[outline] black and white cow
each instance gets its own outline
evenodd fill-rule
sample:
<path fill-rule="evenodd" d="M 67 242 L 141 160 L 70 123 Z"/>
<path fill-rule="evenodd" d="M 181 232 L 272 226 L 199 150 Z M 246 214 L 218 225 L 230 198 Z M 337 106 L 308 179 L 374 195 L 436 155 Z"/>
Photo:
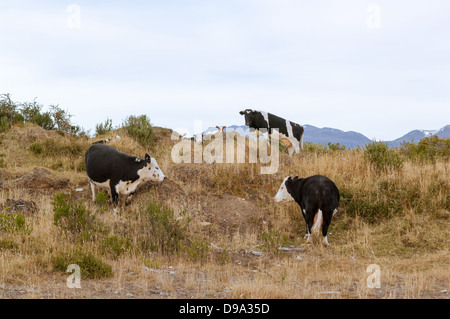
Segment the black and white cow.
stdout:
<path fill-rule="evenodd" d="M 324 245 L 329 245 L 327 238 L 327 233 L 332 217 L 337 211 L 340 197 L 338 188 L 328 177 L 320 175 L 316 175 L 306 178 L 298 178 L 297 176 L 293 179 L 289 176 L 284 179 L 275 197 L 275 202 L 296 201 L 299 205 L 306 223 L 306 234 L 307 242 L 309 242 L 311 233 L 318 233 L 321 228 L 322 232 Z"/>
<path fill-rule="evenodd" d="M 156 160 L 146 153 L 144 159 L 120 152 L 112 146 L 104 144 L 93 144 L 86 152 L 85 157 L 86 171 L 89 178 L 93 200 L 95 200 L 95 186 L 109 189 L 114 207 L 114 213 L 116 213 L 119 197 L 119 193 L 130 197 L 135 191 L 139 184 L 148 181 L 163 181 L 165 176 L 158 166 Z"/>
<path fill-rule="evenodd" d="M 278 129 L 280 136 L 280 141 L 288 148 L 290 157 L 294 152 L 299 153 L 301 147 L 303 150 L 303 136 L 304 130 L 302 126 L 298 124 L 282 118 L 270 113 L 249 109 L 240 111 L 240 114 L 245 116 L 245 124 L 250 127 L 258 130 L 263 129 L 267 129 L 267 134 L 272 134 L 272 129 Z"/>

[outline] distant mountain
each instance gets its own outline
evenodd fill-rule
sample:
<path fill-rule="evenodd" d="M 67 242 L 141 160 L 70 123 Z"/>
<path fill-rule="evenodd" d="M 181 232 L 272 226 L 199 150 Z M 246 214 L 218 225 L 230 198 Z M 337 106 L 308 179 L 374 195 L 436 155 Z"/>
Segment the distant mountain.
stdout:
<path fill-rule="evenodd" d="M 409 142 L 418 143 L 422 138 L 429 137 L 433 135 L 436 135 L 441 138 L 450 138 L 450 125 L 445 126 L 439 130 L 414 130 L 408 133 L 403 136 L 392 141 L 388 141 L 387 143 L 389 147 L 400 147 L 402 142 Z"/>
<path fill-rule="evenodd" d="M 307 124 L 303 125 L 304 129 L 304 135 L 303 142 L 319 143 L 327 146 L 329 142 L 334 143 L 332 144 L 338 143 L 347 147 L 352 148 L 364 145 L 371 142 L 371 140 L 362 134 L 352 131 L 348 131 L 346 132 L 338 129 L 330 128 L 320 128 Z"/>
<path fill-rule="evenodd" d="M 339 143 L 340 145 L 344 145 L 348 148 L 354 148 L 360 146 L 362 147 L 373 141 L 360 133 L 352 131 L 343 131 L 338 129 L 325 127 L 321 128 L 306 124 L 304 126 L 304 135 L 303 142 L 319 143 L 327 146 L 329 142 L 334 144 Z M 441 138 L 450 138 L 450 124 L 438 130 L 414 130 L 397 139 L 390 141 L 386 141 L 389 147 L 400 147 L 402 142 L 406 141 L 415 143 L 419 142 L 422 138 L 436 135 Z M 244 125 L 233 125 L 228 127 L 223 131 L 228 132 L 238 130 L 244 137 L 253 137 L 248 135 L 249 131 L 248 126 Z M 210 134 L 217 131 L 217 128 L 210 127 L 202 133 L 205 134 Z"/>

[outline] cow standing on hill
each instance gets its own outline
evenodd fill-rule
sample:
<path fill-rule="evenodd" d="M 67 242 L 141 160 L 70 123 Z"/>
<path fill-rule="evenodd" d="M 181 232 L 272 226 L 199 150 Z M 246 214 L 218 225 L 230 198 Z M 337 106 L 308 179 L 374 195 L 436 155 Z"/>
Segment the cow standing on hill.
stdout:
<path fill-rule="evenodd" d="M 299 153 L 301 148 L 303 150 L 303 135 L 304 131 L 303 127 L 298 124 L 269 113 L 250 109 L 247 109 L 240 112 L 240 114 L 245 116 L 245 124 L 248 126 L 257 130 L 266 129 L 268 133 L 263 133 L 268 140 L 268 135 L 272 134 L 272 129 L 278 129 L 281 137 L 280 141 L 288 148 L 290 157 L 294 152 Z"/>
<path fill-rule="evenodd" d="M 165 176 L 158 166 L 155 159 L 146 153 L 144 159 L 120 152 L 112 146 L 104 144 L 93 144 L 86 152 L 85 157 L 86 171 L 89 178 L 93 200 L 95 200 L 95 186 L 109 189 L 114 207 L 114 215 L 116 212 L 120 193 L 128 197 L 134 193 L 139 184 L 148 181 L 163 181 Z"/>
<path fill-rule="evenodd" d="M 327 231 L 331 221 L 332 217 L 337 211 L 340 196 L 339 191 L 334 182 L 325 176 L 319 175 L 299 179 L 297 176 L 293 179 L 289 176 L 284 179 L 275 198 L 275 202 L 296 201 L 300 207 L 306 223 L 306 234 L 307 242 L 309 242 L 311 233 L 318 233 L 321 228 L 322 232 L 324 245 L 329 245 L 327 238 Z"/>

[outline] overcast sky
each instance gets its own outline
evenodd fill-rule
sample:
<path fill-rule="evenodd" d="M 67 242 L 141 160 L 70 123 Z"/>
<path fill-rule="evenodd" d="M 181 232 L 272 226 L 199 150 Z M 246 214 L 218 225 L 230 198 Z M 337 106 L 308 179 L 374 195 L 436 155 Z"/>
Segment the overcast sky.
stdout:
<path fill-rule="evenodd" d="M 114 125 L 120 125 L 127 116 L 146 114 L 156 126 L 193 130 L 195 120 L 202 120 L 204 129 L 218 125 L 245 124 L 239 111 L 248 107 L 273 113 L 298 123 L 356 131 L 376 140 L 392 140 L 414 129 L 438 129 L 450 122 L 450 1 L 446 0 L 348 0 L 330 1 L 274 0 L 82 1 L 15 1 L 0 1 L 0 93 L 10 93 L 13 100 L 19 102 L 36 100 L 43 105 L 57 104 L 72 113 L 74 123 L 95 132 L 95 125 L 111 118 Z"/>

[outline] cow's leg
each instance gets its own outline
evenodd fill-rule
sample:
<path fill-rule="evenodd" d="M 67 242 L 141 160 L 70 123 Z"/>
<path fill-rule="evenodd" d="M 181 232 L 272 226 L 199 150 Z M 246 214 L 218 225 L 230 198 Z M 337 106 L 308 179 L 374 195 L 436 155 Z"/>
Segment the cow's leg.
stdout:
<path fill-rule="evenodd" d="M 95 203 L 95 186 L 93 182 L 91 181 L 93 180 L 89 180 L 92 194 L 92 199 Z"/>
<path fill-rule="evenodd" d="M 327 238 L 327 232 L 329 225 L 330 225 L 333 214 L 333 211 L 329 210 L 325 210 L 323 213 L 323 218 L 322 235 L 324 236 L 323 240 L 323 244 L 327 246 L 329 245 Z"/>
<path fill-rule="evenodd" d="M 118 203 L 119 199 L 119 195 L 116 190 L 115 187 L 115 183 L 111 183 L 111 187 L 110 187 L 112 202 L 113 204 L 114 216 L 116 216 Z"/>
<path fill-rule="evenodd" d="M 314 220 L 315 211 L 314 211 L 310 209 L 306 209 L 305 216 L 306 216 L 305 218 L 307 230 L 306 239 L 307 239 L 306 243 L 312 243 L 311 235 L 311 231 L 313 226 Z"/>
<path fill-rule="evenodd" d="M 306 229 L 305 235 L 304 238 L 308 240 L 308 239 L 310 235 L 310 231 L 308 225 L 306 221 L 307 220 L 306 215 L 306 211 L 305 209 L 301 209 L 302 215 L 305 221 Z"/>

